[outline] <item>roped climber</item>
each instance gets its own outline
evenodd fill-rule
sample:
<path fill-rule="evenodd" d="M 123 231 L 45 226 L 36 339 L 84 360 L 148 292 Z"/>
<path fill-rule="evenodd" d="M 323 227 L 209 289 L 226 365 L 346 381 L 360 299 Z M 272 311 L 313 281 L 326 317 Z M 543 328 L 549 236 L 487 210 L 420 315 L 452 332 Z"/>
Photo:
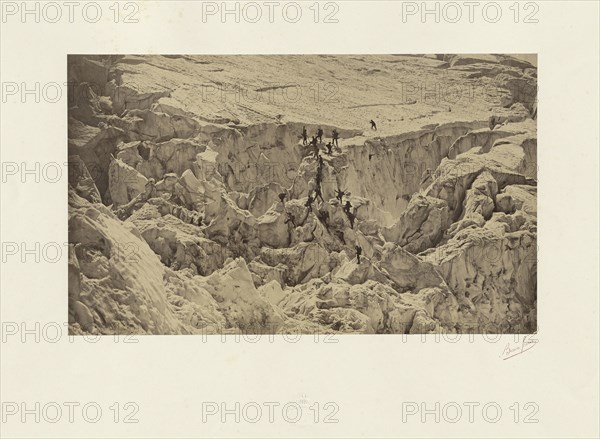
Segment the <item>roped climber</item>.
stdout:
<path fill-rule="evenodd" d="M 286 219 L 284 223 L 286 224 L 290 223 L 294 226 L 292 227 L 296 227 L 295 219 L 294 215 L 290 212 L 286 212 Z"/>
<path fill-rule="evenodd" d="M 351 227 L 351 229 L 353 229 L 354 223 L 356 217 L 353 213 L 349 212 L 348 211 L 347 216 L 348 217 Z"/>
<path fill-rule="evenodd" d="M 343 209 L 348 215 L 350 212 L 350 208 L 351 210 L 352 206 L 349 200 L 347 200 L 343 208 Z"/>
<path fill-rule="evenodd" d="M 337 130 L 335 129 L 333 129 L 332 134 L 332 142 L 334 145 L 339 147 L 338 138 L 339 140 L 339 134 Z"/>
<path fill-rule="evenodd" d="M 320 185 L 316 185 L 318 186 L 315 189 L 315 197 L 314 199 L 316 200 L 318 196 L 321 199 L 323 203 L 324 202 L 326 201 L 324 200 L 321 192 L 321 188 Z"/>
<path fill-rule="evenodd" d="M 311 193 L 308 194 L 307 202 L 305 203 L 305 207 L 307 207 L 308 211 L 308 212 L 312 212 L 312 203 L 313 203 L 315 199 L 311 196 Z"/>
<path fill-rule="evenodd" d="M 360 264 L 360 257 L 362 253 L 362 248 L 357 244 L 355 247 L 356 252 L 357 256 L 357 264 Z"/>

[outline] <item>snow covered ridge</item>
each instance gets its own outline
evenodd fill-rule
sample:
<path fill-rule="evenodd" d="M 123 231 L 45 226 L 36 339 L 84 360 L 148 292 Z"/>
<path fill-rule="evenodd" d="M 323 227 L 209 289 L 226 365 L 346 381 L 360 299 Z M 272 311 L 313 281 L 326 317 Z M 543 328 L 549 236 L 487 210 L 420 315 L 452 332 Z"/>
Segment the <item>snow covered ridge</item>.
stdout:
<path fill-rule="evenodd" d="M 72 334 L 349 333 L 430 333 L 441 332 L 534 333 L 537 326 L 537 69 L 527 62 L 506 55 L 184 56 L 76 56 L 68 58 L 70 90 L 69 103 L 69 321 Z"/>

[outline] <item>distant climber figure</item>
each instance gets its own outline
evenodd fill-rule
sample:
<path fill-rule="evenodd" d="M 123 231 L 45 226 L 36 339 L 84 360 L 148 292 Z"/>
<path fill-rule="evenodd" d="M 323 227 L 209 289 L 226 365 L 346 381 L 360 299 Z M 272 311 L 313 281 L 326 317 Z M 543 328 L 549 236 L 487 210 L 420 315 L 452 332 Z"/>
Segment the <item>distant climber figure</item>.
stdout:
<path fill-rule="evenodd" d="M 345 191 L 338 189 L 336 191 L 336 198 L 340 201 L 338 202 L 342 203 L 343 199 L 344 194 L 345 196 Z"/>
<path fill-rule="evenodd" d="M 318 164 L 319 168 L 322 168 L 324 164 L 323 156 L 319 155 L 317 157 L 318 161 Z"/>
<path fill-rule="evenodd" d="M 311 142 L 310 140 L 309 146 L 311 149 L 314 157 L 316 158 L 319 152 L 318 141 L 316 137 L 314 136 L 313 136 Z"/>
<path fill-rule="evenodd" d="M 326 202 L 325 201 L 322 196 L 320 185 L 316 185 L 318 186 L 315 189 L 315 200 L 316 200 L 318 196 L 322 201 L 322 202 Z"/>
<path fill-rule="evenodd" d="M 322 142 L 323 131 L 321 127 L 319 127 L 317 133 L 317 138 L 319 139 L 319 143 L 323 143 Z"/>
<path fill-rule="evenodd" d="M 489 126 L 490 130 L 494 130 L 494 129 L 497 124 L 496 116 L 490 116 L 489 121 Z"/>
<path fill-rule="evenodd" d="M 291 223 L 295 228 L 296 226 L 295 219 L 294 215 L 290 212 L 286 212 L 286 219 L 284 223 L 286 224 Z"/>
<path fill-rule="evenodd" d="M 308 212 L 312 212 L 312 203 L 313 203 L 315 199 L 311 196 L 311 193 L 308 194 L 307 202 L 305 203 L 305 207 L 307 207 L 308 211 Z"/>
<path fill-rule="evenodd" d="M 339 147 L 338 138 L 339 140 L 339 134 L 337 130 L 335 129 L 333 129 L 332 134 L 332 142 L 334 145 Z"/>
<path fill-rule="evenodd" d="M 285 201 L 286 193 L 283 192 L 278 195 L 281 202 L 281 203 L 285 205 Z"/>
<path fill-rule="evenodd" d="M 351 227 L 351 229 L 353 229 L 354 223 L 356 217 L 353 213 L 349 212 L 347 214 Z"/>
<path fill-rule="evenodd" d="M 322 182 L 322 169 L 319 167 L 317 170 L 316 181 L 316 185 L 320 187 Z"/>
<path fill-rule="evenodd" d="M 371 128 L 373 130 L 377 130 L 377 128 L 376 124 L 374 120 L 370 120 Z"/>
<path fill-rule="evenodd" d="M 343 208 L 343 209 L 348 215 L 350 212 L 350 208 L 351 210 L 352 206 L 349 200 L 347 200 Z"/>
<path fill-rule="evenodd" d="M 322 210 L 317 212 L 317 216 L 320 221 L 327 227 L 328 227 L 329 223 L 329 213 L 326 211 Z"/>
<path fill-rule="evenodd" d="M 357 255 L 357 264 L 360 264 L 360 257 L 362 253 L 362 248 L 357 244 L 355 247 Z"/>
<path fill-rule="evenodd" d="M 329 142 L 326 144 L 327 152 L 325 152 L 329 155 L 333 154 L 332 153 L 332 148 L 333 146 L 331 142 Z"/>
<path fill-rule="evenodd" d="M 308 138 L 306 127 L 304 125 L 302 133 L 303 141 L 303 145 L 307 145 L 308 143 L 307 137 Z"/>

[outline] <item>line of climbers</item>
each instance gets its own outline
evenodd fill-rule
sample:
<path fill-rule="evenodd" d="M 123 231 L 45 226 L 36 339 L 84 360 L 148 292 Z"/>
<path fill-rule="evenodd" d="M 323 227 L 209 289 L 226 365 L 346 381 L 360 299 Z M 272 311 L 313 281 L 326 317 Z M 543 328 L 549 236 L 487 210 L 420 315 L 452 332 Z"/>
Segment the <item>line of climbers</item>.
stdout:
<path fill-rule="evenodd" d="M 302 133 L 303 147 L 308 145 L 313 147 L 315 152 L 315 156 L 317 155 L 319 150 L 317 144 L 317 142 L 322 145 L 323 141 L 323 136 L 324 132 L 322 128 L 318 127 L 316 135 L 314 135 L 309 143 L 308 138 L 308 133 L 305 125 L 303 128 Z M 331 155 L 333 146 L 339 147 L 339 133 L 335 127 L 332 131 L 332 140 L 325 145 L 327 149 L 326 154 Z M 375 121 L 372 118 L 369 122 L 371 126 L 371 130 L 377 130 L 377 126 Z"/>
<path fill-rule="evenodd" d="M 308 139 L 308 135 L 307 130 L 305 125 L 302 132 L 303 146 L 308 146 L 312 147 L 315 157 L 317 157 L 319 150 L 318 144 L 322 144 L 324 131 L 321 127 L 319 127 L 315 136 L 314 135 L 309 143 Z M 332 140 L 326 144 L 326 154 L 331 155 L 332 153 L 333 146 L 339 147 L 339 133 L 335 127 L 332 131 Z"/>
<path fill-rule="evenodd" d="M 319 144 L 323 144 L 323 129 L 318 126 L 316 136 L 312 136 L 312 140 L 308 143 L 308 135 L 306 126 L 303 126 L 302 137 L 304 146 L 308 145 L 313 148 L 313 154 L 318 163 L 315 194 L 313 198 L 309 190 L 307 201 L 305 205 L 307 211 L 304 222 L 312 210 L 312 203 L 319 197 L 324 203 L 321 186 L 322 176 L 322 171 L 324 162 L 320 152 Z M 339 133 L 335 127 L 332 131 L 332 140 L 326 144 L 326 154 L 331 156 L 333 146 L 339 147 Z M 351 211 L 352 207 L 350 201 L 347 201 L 343 208 L 353 230 L 356 217 L 355 212 Z M 338 189 L 336 197 L 342 205 L 345 192 Z M 377 126 L 375 121 L 371 118 L 370 123 L 372 130 L 377 130 Z M 368 159 L 371 160 L 371 154 Z M 279 194 L 282 195 L 285 197 L 285 194 Z"/>
<path fill-rule="evenodd" d="M 312 140 L 308 143 L 308 135 L 305 125 L 302 132 L 303 146 L 307 145 L 312 148 L 313 155 L 317 163 L 316 182 L 316 186 L 314 192 L 309 190 L 306 203 L 305 202 L 306 213 L 300 224 L 296 223 L 296 219 L 294 215 L 285 208 L 285 199 L 288 195 L 284 192 L 279 194 L 279 198 L 284 207 L 286 214 L 285 225 L 290 224 L 294 227 L 301 226 L 306 222 L 310 213 L 313 212 L 313 203 L 319 199 L 324 203 L 321 184 L 322 183 L 324 162 L 323 158 L 320 154 L 319 144 L 323 144 L 323 131 L 321 127 L 318 128 L 316 136 L 312 136 Z M 351 229 L 353 229 L 356 216 L 355 209 L 348 199 L 344 205 L 344 196 L 348 195 L 345 191 L 338 188 L 336 191 L 336 197 L 340 204 L 350 223 Z M 332 132 L 332 140 L 326 144 L 326 154 L 331 156 L 333 145 L 340 147 L 338 142 L 339 136 L 339 132 L 335 128 Z M 357 263 L 360 264 L 360 259 L 362 248 L 357 244 L 355 248 L 357 255 Z M 377 130 L 376 123 L 371 119 L 371 130 Z M 341 241 L 346 244 L 342 231 L 340 236 L 338 236 Z M 317 215 L 317 216 L 322 223 L 327 218 Z"/>
<path fill-rule="evenodd" d="M 143 191 L 126 204 L 116 209 L 116 214 L 123 221 L 150 199 L 157 199 L 153 204 L 159 204 L 164 213 L 168 213 L 187 223 L 202 226 L 202 216 L 184 207 L 184 203 L 179 194 L 174 194 L 158 196 L 154 178 L 149 178 Z M 291 224 L 294 228 L 304 224 L 313 210 L 312 205 L 319 198 L 323 204 L 325 202 L 322 192 L 322 186 L 324 162 L 323 157 L 319 154 L 320 150 L 317 141 L 322 142 L 323 130 L 319 127 L 317 136 L 313 136 L 311 144 L 314 148 L 314 155 L 317 164 L 316 183 L 313 196 L 312 191 L 309 191 L 306 203 L 306 214 L 301 223 L 297 225 L 295 216 L 285 208 L 285 199 L 287 195 L 284 191 L 278 195 L 283 205 L 286 213 L 285 224 Z M 354 222 L 356 218 L 355 211 L 349 200 L 343 205 L 343 198 L 348 193 L 338 188 L 336 192 L 336 196 L 350 223 L 351 229 L 354 229 Z M 333 134 L 333 140 L 327 144 L 327 154 L 331 156 L 332 144 L 338 145 L 339 134 L 335 128 Z M 320 221 L 327 225 L 328 215 L 317 215 Z M 306 145 L 307 136 L 306 127 L 303 127 L 303 144 Z M 357 260 L 360 264 L 360 248 L 357 244 Z M 377 129 L 374 121 L 371 120 L 372 129 Z M 342 232 L 341 240 L 345 243 Z"/>

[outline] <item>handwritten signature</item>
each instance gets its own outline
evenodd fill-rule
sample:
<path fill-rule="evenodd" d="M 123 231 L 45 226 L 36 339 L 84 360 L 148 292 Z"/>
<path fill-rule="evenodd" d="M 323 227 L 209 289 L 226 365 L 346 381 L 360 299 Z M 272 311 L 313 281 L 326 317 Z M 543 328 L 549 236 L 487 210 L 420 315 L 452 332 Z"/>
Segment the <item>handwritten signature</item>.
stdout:
<path fill-rule="evenodd" d="M 500 356 L 504 360 L 517 356 L 532 349 L 538 343 L 537 339 L 533 338 L 538 332 L 532 334 L 524 335 L 521 341 L 516 343 L 508 342 Z"/>

